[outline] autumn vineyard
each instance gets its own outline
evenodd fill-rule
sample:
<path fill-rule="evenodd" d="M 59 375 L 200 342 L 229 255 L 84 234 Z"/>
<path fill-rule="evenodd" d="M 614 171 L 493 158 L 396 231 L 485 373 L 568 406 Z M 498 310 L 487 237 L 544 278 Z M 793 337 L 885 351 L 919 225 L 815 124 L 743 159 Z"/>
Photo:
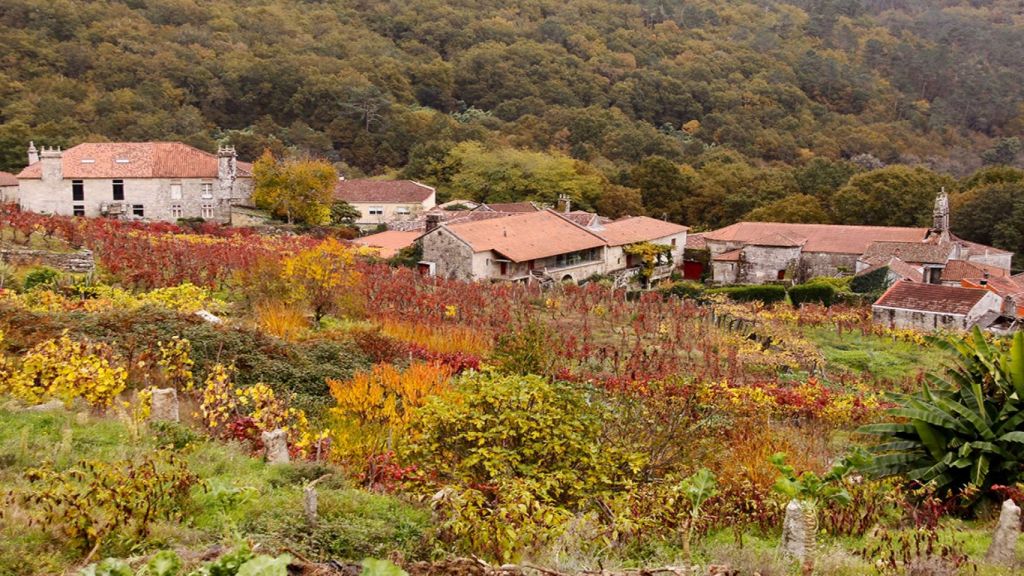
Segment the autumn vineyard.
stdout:
<path fill-rule="evenodd" d="M 551 287 L 448 281 L 389 264 L 331 235 L 262 234 L 209 224 L 193 226 L 45 216 L 5 209 L 0 214 L 3 247 L 73 254 L 90 251 L 97 264 L 93 273 L 61 273 L 47 267 L 4 265 L 0 270 L 0 466 L 4 503 L 0 524 L 0 574 L 239 574 L 334 573 L 395 574 L 504 573 L 711 574 L 1010 574 L 1014 571 L 988 552 L 1002 501 L 1021 497 L 1024 371 L 1024 341 L 965 333 L 933 337 L 874 325 L 865 305 L 735 302 L 720 294 L 679 293 L 672 282 L 645 292 L 627 292 L 599 282 Z"/>

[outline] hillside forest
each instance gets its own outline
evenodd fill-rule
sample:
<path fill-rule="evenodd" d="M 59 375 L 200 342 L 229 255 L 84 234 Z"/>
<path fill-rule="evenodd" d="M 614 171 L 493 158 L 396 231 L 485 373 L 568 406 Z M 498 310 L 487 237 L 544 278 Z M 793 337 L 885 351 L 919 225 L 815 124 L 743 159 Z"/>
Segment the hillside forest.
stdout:
<path fill-rule="evenodd" d="M 269 148 L 274 154 L 327 158 L 345 175 L 413 178 L 437 186 L 442 198 L 465 197 L 487 201 L 552 200 L 562 191 L 574 195 L 577 205 L 613 216 L 643 212 L 688 224 L 699 230 L 746 219 L 898 225 L 925 224 L 937 189 L 954 190 L 954 230 L 972 240 L 1024 252 L 1024 185 L 1019 171 L 1024 123 L 1024 19 L 1014 1 L 918 0 L 711 0 L 437 1 L 153 0 L 55 1 L 6 0 L 0 11 L 0 170 L 18 171 L 24 164 L 26 142 L 65 146 L 96 140 L 180 140 L 208 150 L 230 142 L 250 161 Z"/>

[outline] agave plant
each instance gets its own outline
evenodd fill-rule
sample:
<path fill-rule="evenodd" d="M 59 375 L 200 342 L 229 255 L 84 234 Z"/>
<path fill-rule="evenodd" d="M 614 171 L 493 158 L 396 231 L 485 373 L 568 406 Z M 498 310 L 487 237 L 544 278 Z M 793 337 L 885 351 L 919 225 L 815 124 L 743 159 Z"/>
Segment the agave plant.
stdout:
<path fill-rule="evenodd" d="M 1018 333 L 1010 340 L 1005 339 L 990 343 L 976 327 L 970 336 L 934 340 L 936 344 L 952 353 L 955 361 L 941 374 L 929 374 L 921 391 L 912 395 L 896 394 L 891 396 L 897 406 L 888 413 L 899 421 L 863 426 L 859 432 L 881 436 L 883 441 L 871 449 L 876 456 L 864 472 L 879 476 L 901 475 L 911 480 L 932 485 L 940 494 L 956 491 L 971 485 L 984 490 L 995 484 L 1011 485 L 1024 478 L 1024 334 Z"/>

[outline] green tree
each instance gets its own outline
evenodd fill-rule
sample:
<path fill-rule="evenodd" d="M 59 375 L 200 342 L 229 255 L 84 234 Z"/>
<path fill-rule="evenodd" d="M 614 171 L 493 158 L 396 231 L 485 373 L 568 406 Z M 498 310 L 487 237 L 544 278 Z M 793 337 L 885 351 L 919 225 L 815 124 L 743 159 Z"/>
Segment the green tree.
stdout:
<path fill-rule="evenodd" d="M 692 173 L 685 173 L 674 163 L 664 157 L 653 156 L 645 159 L 631 171 L 629 178 L 630 185 L 639 189 L 644 207 L 649 214 L 659 218 L 665 218 L 677 222 L 685 222 L 687 214 L 687 199 L 693 194 L 694 180 Z"/>
<path fill-rule="evenodd" d="M 476 142 L 465 142 L 454 147 L 449 154 L 450 162 L 458 167 L 451 179 L 450 190 L 454 197 L 464 198 L 468 197 L 482 202 L 511 202 L 531 200 L 555 204 L 560 194 L 568 194 L 576 205 L 582 208 L 591 208 L 608 184 L 606 179 L 580 162 L 561 154 L 537 152 L 506 148 L 489 149 Z"/>
<path fill-rule="evenodd" d="M 329 163 L 317 160 L 300 160 L 280 162 L 267 150 L 253 166 L 253 189 L 252 198 L 257 207 L 269 210 L 274 216 L 285 219 L 288 223 L 299 222 L 310 225 L 321 225 L 331 222 L 331 207 L 334 188 L 337 181 L 337 172 Z"/>
<path fill-rule="evenodd" d="M 595 207 L 600 215 L 612 218 L 618 218 L 624 216 L 630 216 L 643 215 L 645 212 L 640 191 L 635 189 L 622 186 L 610 185 L 597 200 Z"/>
<path fill-rule="evenodd" d="M 951 200 L 951 228 L 958 235 L 969 240 L 1024 254 L 1024 180 L 1015 182 L 997 183 L 984 185 L 953 196 Z"/>
<path fill-rule="evenodd" d="M 775 201 L 755 209 L 746 214 L 743 219 L 747 221 L 803 223 L 828 223 L 830 219 L 828 214 L 822 207 L 817 198 L 804 194 L 796 194 Z"/>
<path fill-rule="evenodd" d="M 943 189 L 952 190 L 955 183 L 950 177 L 932 172 L 925 168 L 897 165 L 854 175 L 846 186 L 839 190 L 833 199 L 833 212 L 837 223 L 848 224 L 890 226 L 930 226 L 935 197 Z"/>

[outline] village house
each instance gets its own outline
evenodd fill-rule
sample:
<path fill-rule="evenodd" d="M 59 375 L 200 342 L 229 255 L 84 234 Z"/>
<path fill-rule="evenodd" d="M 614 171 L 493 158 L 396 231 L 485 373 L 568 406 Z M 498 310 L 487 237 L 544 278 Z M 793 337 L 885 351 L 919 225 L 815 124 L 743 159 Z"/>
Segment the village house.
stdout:
<path fill-rule="evenodd" d="M 710 253 L 714 282 L 721 284 L 760 283 L 784 280 L 800 282 L 819 276 L 845 276 L 863 272 L 897 260 L 919 272 L 924 283 L 939 283 L 947 261 L 963 260 L 979 265 L 1006 270 L 1010 269 L 1012 253 L 956 238 L 949 230 L 948 199 L 944 191 L 937 197 L 933 227 L 893 227 L 743 222 L 703 234 L 703 240 Z M 905 265 L 897 273 L 907 277 L 916 277 Z"/>
<path fill-rule="evenodd" d="M 646 242 L 661 244 L 667 247 L 666 254 L 656 272 L 655 279 L 671 272 L 674 262 L 680 262 L 686 242 L 686 227 L 646 217 L 635 217 L 606 222 L 595 216 L 582 217 L 580 213 L 560 213 L 553 210 L 544 210 L 473 221 L 432 223 L 420 239 L 423 246 L 423 267 L 441 277 L 468 280 L 487 280 L 580 282 L 596 275 L 634 271 L 642 264 L 625 251 L 628 245 Z M 593 230 L 580 222 L 598 226 Z"/>
<path fill-rule="evenodd" d="M 212 221 L 229 222 L 232 204 L 248 202 L 251 190 L 251 165 L 237 160 L 235 149 L 223 146 L 216 155 L 177 142 L 142 142 L 138 143 L 83 143 L 63 151 L 58 148 L 44 148 L 38 151 L 32 142 L 28 150 L 28 166 L 18 174 L 18 198 L 22 209 L 34 212 L 72 216 L 141 218 L 174 222 L 182 218 L 201 218 Z"/>
<path fill-rule="evenodd" d="M 411 180 L 399 180 L 343 179 L 338 181 L 335 188 L 335 198 L 353 206 L 361 214 L 355 223 L 359 227 L 368 228 L 416 218 L 423 213 L 436 207 L 436 193 L 434 188 Z"/>
<path fill-rule="evenodd" d="M 16 204 L 18 200 L 18 181 L 16 175 L 6 172 L 0 171 L 0 204 Z"/>
<path fill-rule="evenodd" d="M 444 278 L 464 280 L 489 280 L 493 279 L 525 281 L 532 277 L 546 277 L 561 281 L 579 281 L 604 272 L 606 243 L 603 238 L 549 210 L 478 221 L 439 225 L 422 236 L 424 265 L 434 274 Z"/>
<path fill-rule="evenodd" d="M 968 330 L 977 325 L 985 326 L 1002 315 L 1003 299 L 989 290 L 904 281 L 898 281 L 888 288 L 884 294 L 872 305 L 873 322 L 893 328 L 927 331 L 946 330 Z"/>

